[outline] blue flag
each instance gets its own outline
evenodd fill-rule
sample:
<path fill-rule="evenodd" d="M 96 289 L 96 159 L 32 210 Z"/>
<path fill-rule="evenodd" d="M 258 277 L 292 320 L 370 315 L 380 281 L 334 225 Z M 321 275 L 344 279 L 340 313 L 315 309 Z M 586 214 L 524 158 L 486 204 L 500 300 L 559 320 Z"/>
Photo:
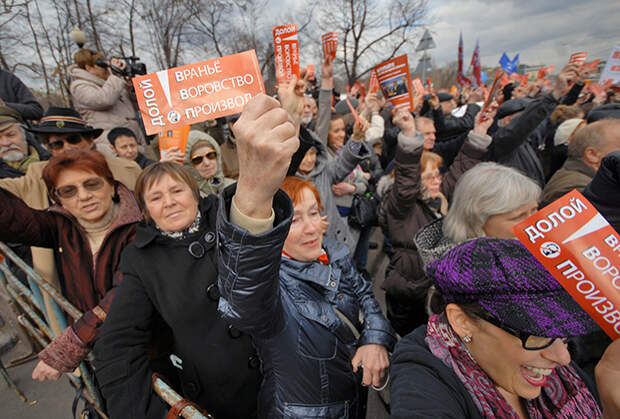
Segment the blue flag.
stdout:
<path fill-rule="evenodd" d="M 485 84 L 488 79 L 488 77 L 484 71 L 481 71 L 481 82 Z"/>
<path fill-rule="evenodd" d="M 502 56 L 499 61 L 499 63 L 503 69 L 506 73 L 507 74 L 509 74 L 517 72 L 519 63 L 519 54 L 516 54 L 513 60 L 511 61 L 505 52 L 504 52 Z"/>

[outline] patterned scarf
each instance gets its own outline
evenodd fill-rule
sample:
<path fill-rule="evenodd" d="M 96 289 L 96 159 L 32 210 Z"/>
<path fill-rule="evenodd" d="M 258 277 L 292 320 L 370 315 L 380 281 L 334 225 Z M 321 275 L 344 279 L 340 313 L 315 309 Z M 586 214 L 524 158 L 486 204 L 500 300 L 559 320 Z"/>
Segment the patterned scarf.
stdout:
<path fill-rule="evenodd" d="M 183 230 L 179 231 L 173 231 L 171 232 L 162 230 L 160 227 L 155 224 L 155 226 L 162 236 L 174 239 L 180 241 L 185 239 L 191 235 L 197 232 L 200 228 L 201 216 L 200 209 L 198 209 L 196 217 L 192 224 Z"/>
<path fill-rule="evenodd" d="M 502 418 L 519 419 L 518 415 L 495 386 L 491 378 L 484 372 L 473 358 L 465 346 L 454 332 L 448 322 L 444 313 L 429 318 L 427 333 L 425 340 L 431 352 L 456 374 L 464 385 L 472 398 L 482 416 L 486 418 Z M 526 401 L 526 408 L 530 418 L 535 419 L 550 418 L 600 418 L 602 413 L 595 399 L 574 369 L 569 366 L 562 366 L 557 368 L 547 378 L 539 396 L 535 399 Z"/>

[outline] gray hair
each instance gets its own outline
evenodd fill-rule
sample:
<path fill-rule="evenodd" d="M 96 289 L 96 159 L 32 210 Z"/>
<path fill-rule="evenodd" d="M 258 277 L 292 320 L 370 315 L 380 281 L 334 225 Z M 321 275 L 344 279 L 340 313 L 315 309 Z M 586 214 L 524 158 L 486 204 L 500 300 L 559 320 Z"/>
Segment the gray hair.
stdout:
<path fill-rule="evenodd" d="M 604 148 L 607 141 L 606 137 L 607 130 L 617 129 L 620 125 L 620 120 L 616 119 L 606 119 L 604 120 L 597 121 L 580 128 L 575 132 L 568 146 L 568 156 L 573 158 L 580 159 L 584 157 L 586 149 L 589 147 L 599 151 Z"/>
<path fill-rule="evenodd" d="M 532 180 L 515 169 L 491 162 L 486 162 L 477 165 L 465 173 L 456 184 L 451 206 L 443 222 L 443 234 L 458 244 L 466 240 L 485 236 L 483 227 L 490 216 L 511 212 L 526 204 L 539 199 L 541 192 L 540 186 Z"/>

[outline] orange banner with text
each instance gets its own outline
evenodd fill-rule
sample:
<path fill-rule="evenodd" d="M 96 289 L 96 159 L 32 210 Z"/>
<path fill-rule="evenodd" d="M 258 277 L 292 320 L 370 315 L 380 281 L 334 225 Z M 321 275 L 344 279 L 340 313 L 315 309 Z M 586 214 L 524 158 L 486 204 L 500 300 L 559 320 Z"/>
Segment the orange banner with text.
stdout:
<path fill-rule="evenodd" d="M 299 44 L 296 24 L 280 26 L 273 27 L 274 55 L 275 59 L 276 75 L 278 83 L 290 80 L 294 74 L 298 80 L 300 75 L 299 52 Z"/>
<path fill-rule="evenodd" d="M 191 127 L 188 125 L 185 126 L 169 130 L 159 133 L 158 138 L 158 143 L 160 151 L 160 157 L 163 158 L 168 150 L 175 148 L 178 148 L 181 152 L 185 153 L 187 141 Z"/>
<path fill-rule="evenodd" d="M 335 59 L 336 57 L 338 42 L 338 34 L 335 32 L 330 32 L 322 35 L 322 41 L 323 57 L 331 56 L 332 59 Z"/>
<path fill-rule="evenodd" d="M 515 235 L 561 284 L 579 304 L 599 325 L 612 339 L 619 339 L 620 332 L 620 236 L 588 200 L 578 190 L 573 190 L 511 229 Z"/>
<path fill-rule="evenodd" d="M 403 107 L 410 111 L 414 110 L 413 109 L 412 91 L 407 54 L 387 61 L 375 67 L 374 68 L 380 86 L 384 97 L 396 107 Z"/>
<path fill-rule="evenodd" d="M 241 112 L 246 104 L 256 95 L 265 91 L 258 61 L 254 49 L 236 54 L 136 77 L 132 80 L 146 132 L 149 135 L 208 120 Z"/>

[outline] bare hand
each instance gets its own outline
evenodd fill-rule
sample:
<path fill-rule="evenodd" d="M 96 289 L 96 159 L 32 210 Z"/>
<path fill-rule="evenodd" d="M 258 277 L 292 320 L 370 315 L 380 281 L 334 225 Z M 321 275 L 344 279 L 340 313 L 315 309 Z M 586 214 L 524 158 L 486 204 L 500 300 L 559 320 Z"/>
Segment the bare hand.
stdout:
<path fill-rule="evenodd" d="M 601 359 L 595 369 L 595 373 L 597 388 L 601 397 L 601 401 L 603 406 L 603 418 L 615 418 L 620 417 L 620 386 L 617 385 L 620 381 L 620 339 L 617 339 L 607 347 Z"/>
<path fill-rule="evenodd" d="M 497 102 L 493 101 L 484 112 L 479 112 L 476 116 L 475 120 L 475 124 L 473 132 L 480 135 L 486 135 L 488 130 L 493 122 L 499 106 Z"/>
<path fill-rule="evenodd" d="M 179 164 L 183 164 L 185 156 L 185 153 L 182 151 L 177 147 L 173 147 L 173 148 L 168 149 L 161 152 L 161 161 L 167 161 L 174 162 Z"/>
<path fill-rule="evenodd" d="M 367 344 L 358 348 L 351 362 L 353 367 L 353 371 L 356 372 L 360 366 L 363 366 L 363 376 L 362 383 L 366 386 L 373 385 L 377 387 L 381 385 L 381 381 L 385 375 L 385 371 L 389 366 L 389 360 L 387 350 L 382 345 L 374 344 Z"/>
<path fill-rule="evenodd" d="M 41 381 L 52 380 L 57 380 L 61 377 L 62 373 L 40 360 L 37 364 L 35 368 L 32 373 L 32 379 Z"/>
<path fill-rule="evenodd" d="M 354 141 L 363 141 L 365 138 L 365 134 L 370 125 L 369 121 L 364 118 L 363 116 L 359 115 L 359 124 L 354 124 L 353 133 L 351 139 Z"/>
<path fill-rule="evenodd" d="M 326 215 L 321 217 L 321 225 L 322 233 L 325 234 L 330 224 L 327 220 L 328 217 Z"/>
<path fill-rule="evenodd" d="M 306 88 L 307 74 L 303 69 L 302 74 L 303 78 L 299 81 L 294 74 L 290 80 L 279 84 L 278 87 L 278 94 L 282 107 L 289 112 L 289 113 L 297 127 L 300 123 L 304 105 L 303 96 Z"/>
<path fill-rule="evenodd" d="M 374 94 L 368 94 L 365 99 L 366 106 L 371 112 L 372 113 L 377 113 L 380 111 L 381 107 L 378 99 L 376 95 Z"/>
<path fill-rule="evenodd" d="M 333 86 L 333 61 L 330 55 L 327 55 L 324 60 L 321 67 L 321 90 L 332 90 Z"/>
<path fill-rule="evenodd" d="M 440 102 L 436 94 L 433 94 L 429 100 L 428 101 L 428 102 L 432 109 L 438 109 L 440 105 Z"/>
<path fill-rule="evenodd" d="M 415 137 L 416 133 L 415 122 L 413 116 L 407 110 L 401 109 L 397 109 L 392 119 L 393 123 L 400 128 L 402 133 L 407 137 Z"/>
<path fill-rule="evenodd" d="M 335 196 L 341 196 L 350 195 L 355 193 L 356 189 L 355 185 L 345 182 L 340 182 L 340 183 L 332 185 L 332 190 Z"/>
<path fill-rule="evenodd" d="M 126 66 L 126 65 L 125 61 L 119 58 L 111 58 L 108 65 L 113 66 L 121 70 L 125 70 Z"/>
<path fill-rule="evenodd" d="M 553 95 L 556 99 L 560 99 L 566 92 L 571 84 L 578 80 L 578 71 L 576 65 L 567 65 L 561 70 L 556 79 L 556 83 L 553 91 Z"/>
<path fill-rule="evenodd" d="M 274 196 L 285 177 L 293 155 L 299 147 L 299 140 L 296 133 L 296 128 L 288 112 L 280 106 L 278 101 L 264 94 L 259 94 L 246 105 L 238 121 L 233 125 L 232 130 L 235 135 L 239 165 L 239 175 L 235 197 L 235 204 L 242 213 L 250 217 L 267 219 L 271 214 Z"/>

